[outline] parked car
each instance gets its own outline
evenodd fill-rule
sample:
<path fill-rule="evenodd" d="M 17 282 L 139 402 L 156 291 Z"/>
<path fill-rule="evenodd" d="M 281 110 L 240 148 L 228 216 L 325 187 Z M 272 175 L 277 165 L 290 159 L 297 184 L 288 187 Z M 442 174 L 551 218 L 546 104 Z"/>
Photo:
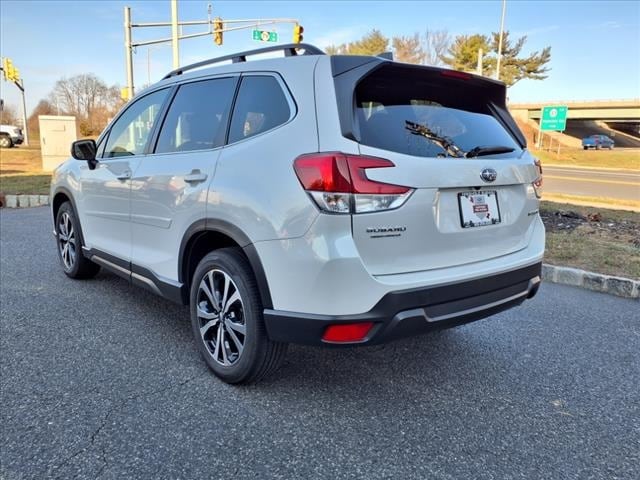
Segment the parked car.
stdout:
<path fill-rule="evenodd" d="M 8 125 L 2 124 L 0 127 L 0 147 L 5 148 L 10 148 L 16 145 L 22 144 L 24 140 L 22 129 L 18 127 L 12 125 Z"/>
<path fill-rule="evenodd" d="M 542 177 L 540 165 L 526 149 L 526 141 L 505 106 L 505 84 L 486 78 L 439 68 L 404 64 L 371 56 L 328 56 L 312 45 L 296 44 L 254 50 L 178 68 L 128 103 L 97 139 L 73 142 L 71 158 L 53 172 L 51 192 L 55 237 L 63 271 L 71 278 L 91 278 L 102 267 L 171 300 L 189 305 L 194 338 L 204 359 L 216 375 L 230 383 L 250 383 L 277 369 L 289 343 L 330 346 L 369 345 L 478 320 L 520 304 L 539 290 L 545 234 L 538 212 Z M 284 51 L 285 57 L 247 61 L 253 54 Z"/>
<path fill-rule="evenodd" d="M 609 137 L 605 135 L 598 135 L 596 134 L 582 139 L 582 144 L 584 151 L 590 148 L 594 148 L 597 150 L 602 148 L 613 149 L 615 144 L 614 140 Z"/>

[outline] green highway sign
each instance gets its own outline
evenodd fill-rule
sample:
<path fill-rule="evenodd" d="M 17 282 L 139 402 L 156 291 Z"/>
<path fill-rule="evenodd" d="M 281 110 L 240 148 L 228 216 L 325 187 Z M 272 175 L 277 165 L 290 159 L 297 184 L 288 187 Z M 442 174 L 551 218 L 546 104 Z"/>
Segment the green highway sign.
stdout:
<path fill-rule="evenodd" d="M 541 112 L 540 129 L 542 131 L 564 131 L 566 128 L 566 122 L 568 110 L 568 106 L 562 106 L 557 105 L 553 106 L 547 106 L 543 107 Z"/>
<path fill-rule="evenodd" d="M 253 33 L 253 40 L 265 42 L 278 42 L 278 36 L 277 32 L 272 32 L 261 30 L 253 30 L 252 35 Z"/>

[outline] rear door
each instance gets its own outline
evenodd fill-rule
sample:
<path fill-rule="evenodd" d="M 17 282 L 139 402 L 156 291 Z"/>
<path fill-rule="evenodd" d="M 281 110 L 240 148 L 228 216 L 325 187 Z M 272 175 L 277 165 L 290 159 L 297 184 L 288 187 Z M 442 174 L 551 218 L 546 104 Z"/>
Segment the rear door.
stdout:
<path fill-rule="evenodd" d="M 355 90 L 355 120 L 360 136 L 360 154 L 392 160 L 396 167 L 370 169 L 365 172 L 370 179 L 415 189 L 410 199 L 401 208 L 377 213 L 352 215 L 353 235 L 363 261 L 371 273 L 380 275 L 437 269 L 473 263 L 510 254 L 526 247 L 537 214 L 538 204 L 532 185 L 538 174 L 532 158 L 523 148 L 524 143 L 504 105 L 505 91 L 502 84 L 458 72 L 411 67 L 388 63 L 359 81 Z M 469 153 L 476 148 L 482 153 L 478 156 Z"/>
<path fill-rule="evenodd" d="M 137 267 L 141 267 L 166 280 L 178 280 L 178 256 L 181 242 L 187 230 L 194 222 L 204 219 L 208 188 L 215 173 L 217 160 L 224 145 L 230 111 L 238 78 L 232 74 L 183 84 L 179 86 L 172 100 L 159 132 L 153 153 L 144 158 L 133 174 L 131 193 L 132 263 Z"/>

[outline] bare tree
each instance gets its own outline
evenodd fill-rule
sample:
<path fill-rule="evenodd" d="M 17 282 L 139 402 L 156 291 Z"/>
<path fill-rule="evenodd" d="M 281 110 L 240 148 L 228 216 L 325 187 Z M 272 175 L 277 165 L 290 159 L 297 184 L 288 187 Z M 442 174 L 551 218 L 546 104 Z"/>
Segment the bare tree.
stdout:
<path fill-rule="evenodd" d="M 63 78 L 57 81 L 52 92 L 55 101 L 52 103 L 59 103 L 61 109 L 68 113 L 72 114 L 85 119 L 90 117 L 97 104 L 102 101 L 107 88 L 103 81 L 99 79 L 93 74 L 83 74 L 68 78 Z"/>
<path fill-rule="evenodd" d="M 29 117 L 27 121 L 29 128 L 29 132 L 34 134 L 37 137 L 39 134 L 39 121 L 38 116 L 43 115 L 56 115 L 57 113 L 56 107 L 49 102 L 49 101 L 45 99 L 41 99 L 36 106 Z"/>
<path fill-rule="evenodd" d="M 340 45 L 330 45 L 326 47 L 325 48 L 325 52 L 329 55 L 338 55 L 345 54 L 346 52 L 346 47 L 345 43 Z"/>
<path fill-rule="evenodd" d="M 61 113 L 71 114 L 79 118 L 82 135 L 93 135 L 103 127 L 108 119 L 113 116 L 121 104 L 119 97 L 119 89 L 115 86 L 109 87 L 100 79 L 92 74 L 83 74 L 68 78 L 63 78 L 56 83 L 50 97 L 51 104 L 59 106 Z"/>
<path fill-rule="evenodd" d="M 425 53 L 422 46 L 419 33 L 415 33 L 414 35 L 406 36 L 393 37 L 392 42 L 394 50 L 394 59 L 401 62 L 417 64 L 422 64 L 425 58 Z"/>
<path fill-rule="evenodd" d="M 424 63 L 428 65 L 437 66 L 442 66 L 445 64 L 442 59 L 442 58 L 447 52 L 451 44 L 451 37 L 447 30 L 427 30 L 423 37 Z"/>
<path fill-rule="evenodd" d="M 18 122 L 18 115 L 14 106 L 5 104 L 0 112 L 0 123 L 6 125 L 11 125 L 16 126 Z"/>

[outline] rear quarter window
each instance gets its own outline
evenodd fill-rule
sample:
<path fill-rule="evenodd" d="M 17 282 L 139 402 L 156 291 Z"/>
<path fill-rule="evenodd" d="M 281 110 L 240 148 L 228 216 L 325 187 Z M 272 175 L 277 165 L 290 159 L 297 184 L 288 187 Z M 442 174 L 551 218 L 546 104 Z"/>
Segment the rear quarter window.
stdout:
<path fill-rule="evenodd" d="M 249 138 L 277 127 L 287 122 L 290 118 L 292 113 L 290 105 L 281 85 L 274 76 L 249 76 L 243 77 L 238 94 L 232 116 L 228 142 L 232 143 Z"/>

